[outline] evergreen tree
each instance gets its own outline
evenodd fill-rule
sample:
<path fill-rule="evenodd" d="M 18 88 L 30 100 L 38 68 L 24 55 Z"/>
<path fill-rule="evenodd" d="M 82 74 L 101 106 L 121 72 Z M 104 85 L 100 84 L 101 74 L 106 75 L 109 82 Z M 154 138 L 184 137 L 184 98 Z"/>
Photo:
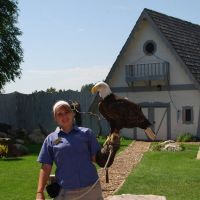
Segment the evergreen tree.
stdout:
<path fill-rule="evenodd" d="M 56 88 L 51 87 L 45 90 L 47 91 L 45 92 L 50 93 L 56 93 L 56 91 L 57 93 Z"/>
<path fill-rule="evenodd" d="M 81 92 L 90 92 L 91 90 L 94 85 L 93 83 L 89 83 L 91 84 L 86 84 L 81 87 Z"/>

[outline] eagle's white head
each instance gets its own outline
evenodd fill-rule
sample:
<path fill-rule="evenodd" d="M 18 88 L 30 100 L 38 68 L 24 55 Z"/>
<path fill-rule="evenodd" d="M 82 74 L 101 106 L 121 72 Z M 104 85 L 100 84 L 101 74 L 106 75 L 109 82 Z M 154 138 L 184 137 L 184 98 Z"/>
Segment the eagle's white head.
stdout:
<path fill-rule="evenodd" d="M 104 99 L 105 97 L 112 93 L 111 89 L 110 89 L 109 85 L 104 82 L 101 81 L 101 82 L 96 83 L 91 90 L 91 91 L 93 94 L 99 92 L 99 96 Z"/>

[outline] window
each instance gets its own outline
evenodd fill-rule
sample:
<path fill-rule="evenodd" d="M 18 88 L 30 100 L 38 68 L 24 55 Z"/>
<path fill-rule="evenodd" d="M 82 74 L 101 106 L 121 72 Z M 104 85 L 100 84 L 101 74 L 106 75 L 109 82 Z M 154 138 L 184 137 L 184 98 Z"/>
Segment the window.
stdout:
<path fill-rule="evenodd" d="M 182 119 L 184 124 L 192 124 L 193 122 L 193 107 L 191 106 L 186 106 L 182 108 Z"/>
<path fill-rule="evenodd" d="M 146 55 L 153 55 L 156 51 L 156 43 L 154 41 L 150 40 L 149 40 L 145 42 L 143 46 L 143 50 Z"/>

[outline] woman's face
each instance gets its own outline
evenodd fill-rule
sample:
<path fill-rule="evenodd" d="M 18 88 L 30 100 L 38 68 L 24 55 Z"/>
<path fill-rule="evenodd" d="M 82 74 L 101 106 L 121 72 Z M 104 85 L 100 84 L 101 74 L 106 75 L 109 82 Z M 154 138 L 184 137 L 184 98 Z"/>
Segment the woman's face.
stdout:
<path fill-rule="evenodd" d="M 62 106 L 60 107 L 55 110 L 55 114 L 54 116 L 56 121 L 60 127 L 69 127 L 73 125 L 74 115 L 74 114 L 69 108 Z"/>

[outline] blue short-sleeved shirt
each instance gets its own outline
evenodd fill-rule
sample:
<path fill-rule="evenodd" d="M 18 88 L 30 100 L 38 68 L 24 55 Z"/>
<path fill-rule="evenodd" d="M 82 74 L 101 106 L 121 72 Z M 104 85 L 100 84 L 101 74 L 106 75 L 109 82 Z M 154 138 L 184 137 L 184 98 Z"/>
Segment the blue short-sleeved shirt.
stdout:
<path fill-rule="evenodd" d="M 52 165 L 54 161 L 56 165 L 56 174 L 55 172 L 57 182 L 61 185 L 62 188 L 67 189 L 75 189 L 79 188 L 86 187 L 92 184 L 98 179 L 98 175 L 95 167 L 90 158 L 95 155 L 100 148 L 99 144 L 91 130 L 87 128 L 74 126 L 71 132 L 66 134 L 60 130 L 56 130 L 56 131 L 48 135 L 45 140 L 41 149 L 38 159 L 39 162 Z"/>

